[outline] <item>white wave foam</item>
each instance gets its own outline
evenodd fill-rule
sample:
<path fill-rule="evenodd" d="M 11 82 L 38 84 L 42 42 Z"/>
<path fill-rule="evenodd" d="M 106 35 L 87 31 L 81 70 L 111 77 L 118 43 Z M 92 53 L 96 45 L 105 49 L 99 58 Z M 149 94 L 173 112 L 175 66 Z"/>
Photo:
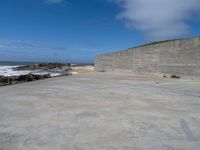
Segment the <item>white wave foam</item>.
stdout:
<path fill-rule="evenodd" d="M 49 75 L 53 77 L 58 76 L 64 74 L 61 72 L 45 71 L 43 70 L 35 70 L 33 71 L 29 70 L 17 71 L 19 70 L 15 70 L 13 69 L 19 66 L 0 66 L 0 76 L 16 76 L 25 75 L 30 73 L 33 74 L 38 75 L 51 74 Z"/>
<path fill-rule="evenodd" d="M 24 75 L 30 73 L 30 71 L 16 71 L 12 69 L 19 66 L 0 66 L 0 76 L 15 76 Z"/>

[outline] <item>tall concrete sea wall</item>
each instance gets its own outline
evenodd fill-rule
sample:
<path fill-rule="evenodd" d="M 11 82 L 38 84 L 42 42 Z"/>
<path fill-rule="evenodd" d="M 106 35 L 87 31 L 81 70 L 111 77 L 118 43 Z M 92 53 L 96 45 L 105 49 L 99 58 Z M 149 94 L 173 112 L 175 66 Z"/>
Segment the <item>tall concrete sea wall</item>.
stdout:
<path fill-rule="evenodd" d="M 200 79 L 200 37 L 193 37 L 195 38 L 168 41 L 153 43 L 134 48 L 130 48 L 122 51 L 104 54 L 96 57 L 95 62 L 95 70 L 102 72 L 123 72 L 146 75 L 165 75 L 169 76 L 174 75 L 180 76 L 182 78 L 196 79 Z"/>

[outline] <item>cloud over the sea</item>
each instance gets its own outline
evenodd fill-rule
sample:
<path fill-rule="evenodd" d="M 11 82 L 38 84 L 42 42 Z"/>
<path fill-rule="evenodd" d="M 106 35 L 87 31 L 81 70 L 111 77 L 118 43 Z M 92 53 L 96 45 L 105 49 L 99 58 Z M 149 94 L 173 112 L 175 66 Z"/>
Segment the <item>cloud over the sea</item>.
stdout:
<path fill-rule="evenodd" d="M 151 40 L 159 40 L 163 39 L 172 38 L 182 37 L 188 34 L 190 29 L 188 22 L 189 21 L 193 19 L 196 19 L 197 17 L 200 13 L 200 0 L 109 0 L 115 2 L 120 6 L 121 10 L 120 14 L 118 14 L 118 18 L 124 20 L 124 21 L 128 27 L 138 30 L 143 32 L 146 37 Z"/>

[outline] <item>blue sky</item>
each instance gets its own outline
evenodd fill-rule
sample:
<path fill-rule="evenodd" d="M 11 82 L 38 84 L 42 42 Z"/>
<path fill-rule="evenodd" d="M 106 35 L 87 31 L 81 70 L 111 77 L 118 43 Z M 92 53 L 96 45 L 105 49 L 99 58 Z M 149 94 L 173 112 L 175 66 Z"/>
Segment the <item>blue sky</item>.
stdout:
<path fill-rule="evenodd" d="M 108 52 L 132 47 L 152 41 L 193 36 L 200 35 L 200 4 L 199 0 L 0 0 L 0 60 L 5 61 L 46 61 L 69 62 L 80 62 L 91 63 L 96 55 Z"/>

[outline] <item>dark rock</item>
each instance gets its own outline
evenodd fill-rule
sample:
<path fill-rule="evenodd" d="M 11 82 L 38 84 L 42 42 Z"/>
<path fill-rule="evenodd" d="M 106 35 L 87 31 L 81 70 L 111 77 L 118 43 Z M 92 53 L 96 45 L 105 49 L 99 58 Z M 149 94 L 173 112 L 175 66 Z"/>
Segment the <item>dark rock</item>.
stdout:
<path fill-rule="evenodd" d="M 180 79 L 180 76 L 174 75 L 172 75 L 171 78 L 178 79 Z"/>
<path fill-rule="evenodd" d="M 15 80 L 20 81 L 24 81 L 28 82 L 36 80 L 42 80 L 40 79 L 50 78 L 51 76 L 49 74 L 41 75 L 27 74 L 29 75 L 21 75 Z"/>
<path fill-rule="evenodd" d="M 13 84 L 27 82 L 38 80 L 49 78 L 51 78 L 50 74 L 41 75 L 28 74 L 26 75 L 15 76 L 9 77 L 0 76 L 0 86 L 8 85 Z"/>
<path fill-rule="evenodd" d="M 72 71 L 72 68 L 68 68 L 63 71 L 70 72 Z"/>
<path fill-rule="evenodd" d="M 16 67 L 15 70 L 54 70 L 52 69 L 56 70 L 60 70 L 67 66 L 68 68 L 71 64 L 54 63 L 41 63 L 43 64 L 39 64 L 29 65 Z"/>

